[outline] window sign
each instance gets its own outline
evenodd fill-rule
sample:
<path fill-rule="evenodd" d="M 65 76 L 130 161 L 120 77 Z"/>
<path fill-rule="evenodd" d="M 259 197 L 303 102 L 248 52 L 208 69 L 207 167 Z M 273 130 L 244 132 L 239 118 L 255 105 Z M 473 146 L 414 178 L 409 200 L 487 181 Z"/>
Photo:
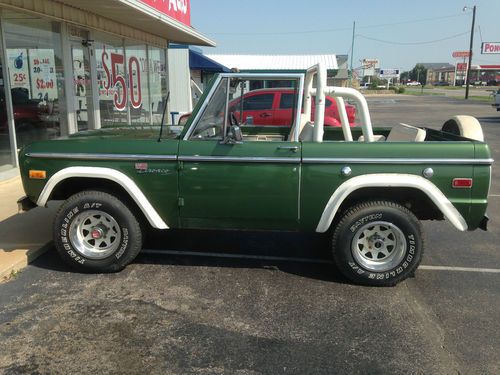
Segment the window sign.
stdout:
<path fill-rule="evenodd" d="M 112 50 L 108 50 L 104 47 L 102 50 L 98 51 L 98 58 L 100 55 L 100 60 L 97 65 L 99 90 L 99 96 L 101 100 L 113 100 L 114 107 L 120 111 L 124 111 L 129 102 L 133 108 L 140 108 L 143 101 L 143 93 L 142 87 L 147 81 L 147 76 L 144 77 L 144 72 L 147 68 L 146 66 L 145 57 L 132 55 L 127 57 L 127 64 L 128 74 L 125 74 L 125 58 L 122 52 L 117 52 Z"/>
<path fill-rule="evenodd" d="M 29 71 L 30 73 L 28 62 L 28 53 L 27 49 L 7 49 L 9 73 L 12 88 L 20 88 L 28 90 L 29 97 L 31 97 L 30 82 L 29 78 L 30 76 Z"/>
<path fill-rule="evenodd" d="M 54 51 L 53 49 L 30 49 L 28 51 L 31 73 L 30 75 L 32 98 L 42 100 L 47 102 L 52 101 L 58 98 L 58 93 L 56 75 Z"/>

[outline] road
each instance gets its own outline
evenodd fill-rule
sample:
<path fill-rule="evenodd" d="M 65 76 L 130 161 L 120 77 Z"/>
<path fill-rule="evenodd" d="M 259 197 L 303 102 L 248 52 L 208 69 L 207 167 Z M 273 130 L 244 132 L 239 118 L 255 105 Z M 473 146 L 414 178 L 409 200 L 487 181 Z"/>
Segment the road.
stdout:
<path fill-rule="evenodd" d="M 422 265 L 414 277 L 392 288 L 375 288 L 355 286 L 346 282 L 329 264 L 328 237 L 299 234 L 183 231 L 154 233 L 147 246 L 151 251 L 143 254 L 123 272 L 110 275 L 92 275 L 75 273 L 62 264 L 51 249 L 13 280 L 0 286 L 0 374 L 47 373 L 266 374 L 500 374 L 498 355 L 500 344 L 500 251 L 500 174 L 495 163 L 489 210 L 491 217 L 489 231 L 458 232 L 445 222 L 425 222 L 427 246 Z M 453 114 L 472 114 L 480 119 L 496 160 L 500 160 L 500 116 L 487 104 L 445 97 L 400 95 L 368 98 L 375 125 L 390 125 L 400 122 L 437 128 Z"/>

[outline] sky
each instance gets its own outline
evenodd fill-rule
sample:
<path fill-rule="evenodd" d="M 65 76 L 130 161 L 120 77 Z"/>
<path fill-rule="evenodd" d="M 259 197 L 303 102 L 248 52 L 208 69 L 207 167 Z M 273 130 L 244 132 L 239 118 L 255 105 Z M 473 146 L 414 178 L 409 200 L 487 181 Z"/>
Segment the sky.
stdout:
<path fill-rule="evenodd" d="M 357 23 L 354 42 L 353 67 L 359 67 L 363 58 L 378 58 L 382 69 L 396 68 L 409 71 L 418 62 L 455 62 L 451 52 L 469 50 L 473 6 L 477 5 L 472 64 L 500 64 L 500 55 L 481 55 L 481 42 L 500 42 L 500 0 L 423 0 L 415 1 L 401 0 L 397 1 L 383 0 L 372 1 L 364 0 L 351 1 L 325 0 L 191 0 L 191 23 L 197 30 L 217 43 L 217 48 L 202 48 L 205 54 L 348 54 L 350 59 L 353 28 L 353 22 Z M 463 11 L 464 5 L 471 9 Z"/>

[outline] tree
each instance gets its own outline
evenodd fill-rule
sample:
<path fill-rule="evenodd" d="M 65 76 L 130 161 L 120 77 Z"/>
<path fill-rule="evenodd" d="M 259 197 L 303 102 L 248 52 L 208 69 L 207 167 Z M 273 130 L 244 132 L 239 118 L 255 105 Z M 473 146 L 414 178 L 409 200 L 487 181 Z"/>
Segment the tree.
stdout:
<path fill-rule="evenodd" d="M 416 64 L 414 68 L 409 72 L 409 76 L 410 80 L 417 81 L 424 85 L 426 84 L 427 73 L 427 69 L 425 68 L 423 64 Z"/>

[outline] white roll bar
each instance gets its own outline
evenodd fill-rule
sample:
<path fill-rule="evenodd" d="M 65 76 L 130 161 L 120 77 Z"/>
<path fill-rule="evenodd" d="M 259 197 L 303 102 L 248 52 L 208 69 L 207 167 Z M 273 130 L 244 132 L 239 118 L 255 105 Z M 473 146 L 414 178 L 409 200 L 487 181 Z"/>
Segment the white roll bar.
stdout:
<path fill-rule="evenodd" d="M 345 141 L 349 141 L 349 142 L 353 141 L 352 135 L 348 118 L 346 110 L 345 105 L 344 99 L 341 97 L 334 96 L 334 99 L 337 105 L 337 107 L 339 115 L 341 121 L 341 125 L 343 130 Z"/>
<path fill-rule="evenodd" d="M 343 98 L 349 98 L 356 102 L 365 142 L 373 142 L 374 140 L 372 125 L 367 103 L 365 97 L 357 90 L 350 88 L 328 86 L 326 81 L 327 75 L 326 70 L 322 64 L 318 63 L 307 70 L 306 73 L 304 91 L 304 113 L 300 123 L 299 134 L 304 125 L 311 117 L 311 99 L 312 95 L 316 94 L 316 101 L 313 142 L 322 142 L 324 130 L 324 120 L 325 98 L 326 93 L 333 96 L 336 101 L 340 117 L 345 140 L 352 141 L 352 135 L 348 121 Z M 314 76 L 317 75 L 317 89 L 313 89 L 312 85 Z"/>

